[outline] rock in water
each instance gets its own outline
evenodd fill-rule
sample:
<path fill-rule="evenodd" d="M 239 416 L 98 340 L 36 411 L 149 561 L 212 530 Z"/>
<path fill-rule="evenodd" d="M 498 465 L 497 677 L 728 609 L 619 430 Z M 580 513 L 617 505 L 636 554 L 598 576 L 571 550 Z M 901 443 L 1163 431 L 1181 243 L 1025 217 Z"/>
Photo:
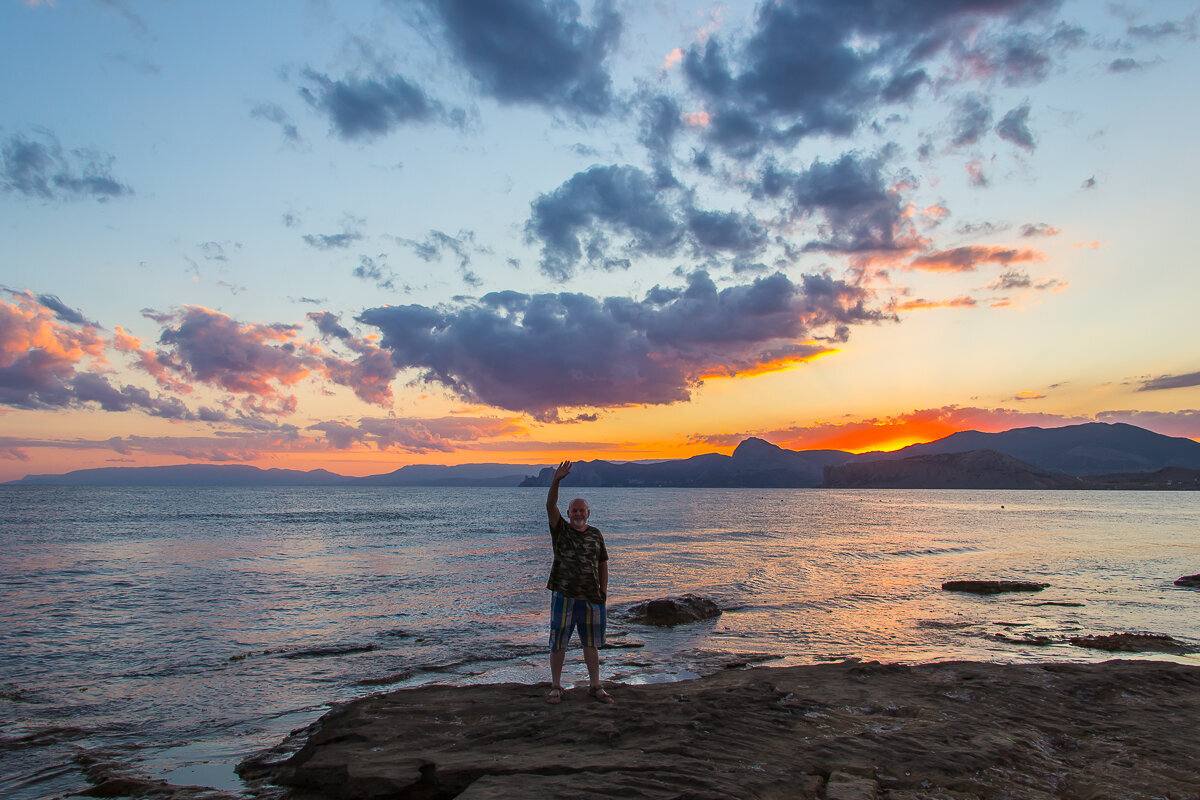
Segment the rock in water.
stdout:
<path fill-rule="evenodd" d="M 708 598 L 690 593 L 677 597 L 660 598 L 642 601 L 629 608 L 625 613 L 626 617 L 632 621 L 659 626 L 670 626 L 717 617 L 722 613 L 716 603 Z"/>
<path fill-rule="evenodd" d="M 1183 587 L 1200 588 L 1200 574 L 1182 576 L 1174 581 L 1174 585 Z"/>
<path fill-rule="evenodd" d="M 1047 588 L 1049 584 L 1021 581 L 966 580 L 944 582 L 941 587 L 943 590 L 965 592 L 987 595 L 1009 592 L 1036 592 Z"/>
<path fill-rule="evenodd" d="M 1177 654 L 1186 654 L 1196 652 L 1195 648 L 1189 647 L 1185 643 L 1163 634 L 1131 633 L 1127 632 L 1096 636 L 1075 637 L 1068 640 L 1072 645 L 1111 652 L 1157 652 Z"/>

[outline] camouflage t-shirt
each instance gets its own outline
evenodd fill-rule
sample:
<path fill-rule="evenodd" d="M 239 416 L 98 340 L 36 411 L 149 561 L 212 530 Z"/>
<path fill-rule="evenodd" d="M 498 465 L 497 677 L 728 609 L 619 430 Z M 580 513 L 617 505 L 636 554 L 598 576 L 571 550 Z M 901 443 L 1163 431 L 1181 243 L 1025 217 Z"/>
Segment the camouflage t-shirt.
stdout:
<path fill-rule="evenodd" d="M 547 588 L 570 598 L 583 599 L 595 603 L 604 603 L 606 599 L 600 583 L 600 563 L 609 560 L 602 534 L 598 529 L 589 525 L 584 531 L 576 531 L 565 518 L 560 517 L 557 525 L 550 528 L 554 553 L 554 557 Z"/>

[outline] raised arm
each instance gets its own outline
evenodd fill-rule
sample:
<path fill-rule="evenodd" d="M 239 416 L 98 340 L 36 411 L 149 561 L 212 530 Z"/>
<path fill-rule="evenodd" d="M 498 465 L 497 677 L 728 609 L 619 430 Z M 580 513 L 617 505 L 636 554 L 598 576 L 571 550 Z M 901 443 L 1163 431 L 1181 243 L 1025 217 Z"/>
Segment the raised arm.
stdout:
<path fill-rule="evenodd" d="M 556 469 L 553 476 L 547 496 L 546 507 L 550 527 L 555 528 L 562 517 L 557 507 L 559 487 L 559 483 L 570 472 L 571 466 L 571 461 L 563 461 Z"/>

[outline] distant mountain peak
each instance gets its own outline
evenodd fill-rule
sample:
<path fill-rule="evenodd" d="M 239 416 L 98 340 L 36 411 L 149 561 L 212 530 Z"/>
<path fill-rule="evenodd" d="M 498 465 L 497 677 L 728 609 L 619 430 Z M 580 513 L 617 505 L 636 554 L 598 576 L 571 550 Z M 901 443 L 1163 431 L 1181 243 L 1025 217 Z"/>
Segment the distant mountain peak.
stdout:
<path fill-rule="evenodd" d="M 736 459 L 740 457 L 760 457 L 765 454 L 774 454 L 792 451 L 786 451 L 782 448 L 763 439 L 756 437 L 749 437 L 741 442 L 734 450 L 732 457 Z"/>

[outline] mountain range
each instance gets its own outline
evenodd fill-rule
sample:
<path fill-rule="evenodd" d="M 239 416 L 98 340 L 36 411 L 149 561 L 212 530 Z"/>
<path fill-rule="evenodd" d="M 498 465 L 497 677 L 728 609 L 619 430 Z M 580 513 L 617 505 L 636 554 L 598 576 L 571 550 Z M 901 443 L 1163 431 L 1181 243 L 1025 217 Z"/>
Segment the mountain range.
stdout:
<path fill-rule="evenodd" d="M 754 437 L 745 439 L 729 456 L 713 453 L 673 461 L 623 463 L 598 460 L 577 462 L 563 486 L 796 488 L 826 486 L 941 488 L 1143 488 L 1176 487 L 1194 479 L 1191 473 L 1200 469 L 1200 442 L 1159 434 L 1128 424 L 1089 423 L 1057 428 L 1021 428 L 999 433 L 963 431 L 938 440 L 889 452 L 852 453 L 838 450 L 788 450 Z M 160 467 L 114 467 L 73 471 L 62 475 L 30 475 L 9 485 L 172 486 L 454 486 L 548 486 L 554 469 L 549 465 L 489 464 L 446 466 L 410 465 L 382 475 L 350 478 L 321 469 L 309 471 L 262 469 L 246 465 L 180 465 Z M 930 457 L 975 453 L 989 451 L 990 455 L 941 459 Z"/>

